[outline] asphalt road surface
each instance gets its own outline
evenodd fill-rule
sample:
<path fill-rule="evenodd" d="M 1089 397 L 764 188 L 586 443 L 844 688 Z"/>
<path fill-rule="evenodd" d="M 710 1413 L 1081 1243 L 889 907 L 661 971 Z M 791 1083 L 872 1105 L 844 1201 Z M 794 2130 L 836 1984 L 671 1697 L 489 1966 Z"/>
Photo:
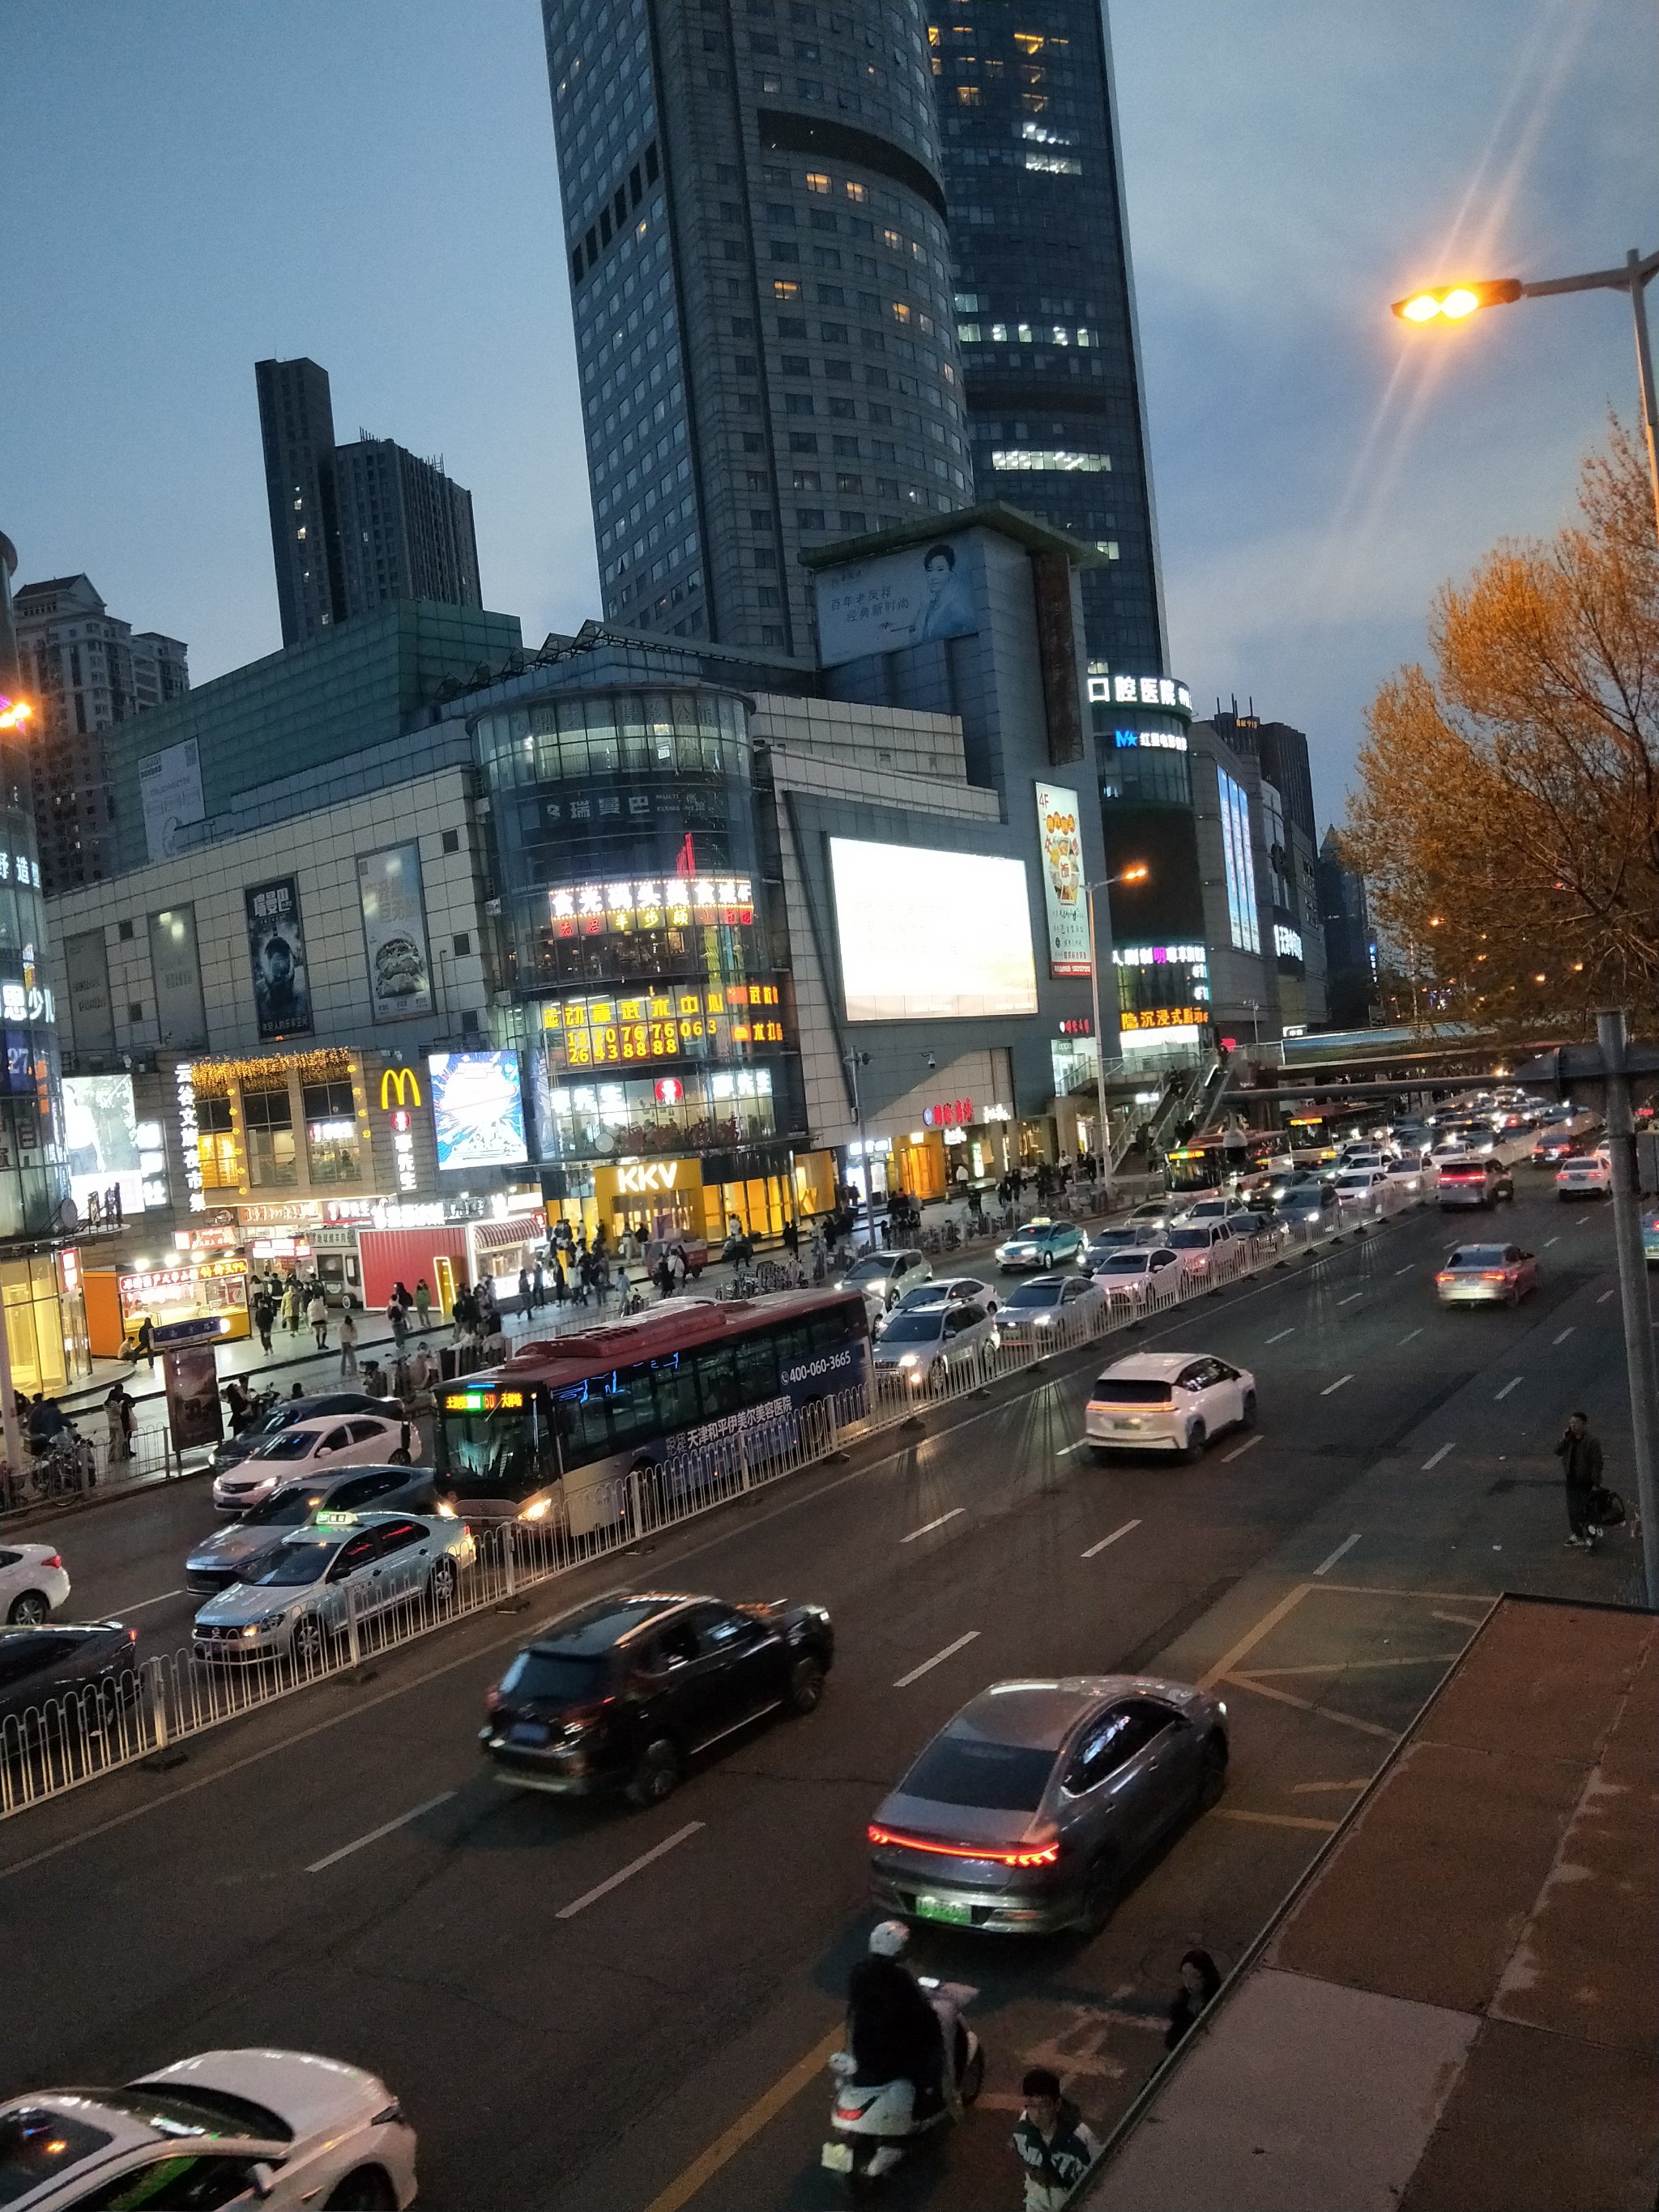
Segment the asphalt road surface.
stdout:
<path fill-rule="evenodd" d="M 817 2167 L 847 1974 L 868 1932 L 864 1823 L 930 1732 L 986 1682 L 1008 1675 L 1144 1668 L 1216 1682 L 1233 1715 L 1233 1762 L 1224 1799 L 1144 1870 L 1100 1936 L 1008 1943 L 924 1929 L 918 1963 L 977 1985 L 988 2085 L 966 2126 L 890 2188 L 893 2203 L 1012 2208 L 1019 2184 L 1006 2139 L 1025 2066 L 1055 2063 L 1097 2126 L 1111 2123 L 1157 2062 L 1181 1952 L 1203 1942 L 1225 1966 L 1250 1941 L 1505 1586 L 1611 1598 L 1632 1568 L 1622 1531 L 1592 1558 L 1569 1550 L 1553 1444 L 1571 1407 L 1586 1406 L 1624 1491 L 1622 1350 L 1606 1212 L 1560 1204 L 1521 1174 L 1522 1199 L 1492 1222 L 1416 1212 L 1312 1266 L 1273 1272 L 1114 1344 L 1213 1351 L 1255 1371 L 1261 1429 L 1218 1441 L 1199 1468 L 1133 1460 L 1103 1467 L 1074 1447 L 1093 1360 L 1078 1358 L 929 1415 L 923 1433 L 888 1437 L 538 1595 L 530 1610 L 465 1621 L 383 1662 L 371 1680 L 327 1684 L 197 1742 L 182 1768 L 113 1777 L 0 1827 L 0 1905 L 12 1934 L 0 2008 L 7 2087 L 125 2076 L 215 2044 L 270 2040 L 368 2064 L 394 2085 L 421 2130 L 423 2204 L 591 2212 L 830 2205 L 838 2186 Z M 525 1634 L 596 1589 L 635 1585 L 822 1600 L 836 1616 L 839 1660 L 817 1714 L 757 1731 L 647 1814 L 508 1793 L 484 1771 L 475 1746 L 484 1690 Z M 183 1548 L 213 1516 L 193 1485 L 64 1522 L 58 1532 L 82 1611 L 129 1612 L 165 1641 L 184 1638 Z M 1431 1271 L 1456 1231 L 1515 1236 L 1540 1253 L 1545 1286 L 1519 1311 L 1438 1310 Z"/>

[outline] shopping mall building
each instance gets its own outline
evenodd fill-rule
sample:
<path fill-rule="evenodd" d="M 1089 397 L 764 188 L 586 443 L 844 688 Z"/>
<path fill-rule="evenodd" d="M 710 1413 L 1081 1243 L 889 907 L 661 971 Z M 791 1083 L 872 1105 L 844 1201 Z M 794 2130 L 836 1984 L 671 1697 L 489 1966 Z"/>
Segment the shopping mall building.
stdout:
<path fill-rule="evenodd" d="M 462 1275 L 514 1275 L 550 1218 L 717 1241 L 732 1218 L 760 1235 L 829 1206 L 847 1182 L 938 1195 L 962 1167 L 980 1177 L 1097 1142 L 1088 893 L 1108 872 L 1077 575 L 1095 551 L 1009 508 L 991 506 L 817 556 L 816 662 L 599 630 L 463 665 L 474 640 L 427 656 L 380 653 L 378 631 L 431 612 L 395 606 L 204 686 L 140 721 L 113 778 L 125 825 L 122 872 L 52 902 L 52 977 L 66 1027 L 76 1197 L 108 1189 L 112 1145 L 126 1147 L 120 1250 L 91 1299 L 100 1342 L 143 1310 L 232 1310 L 250 1275 L 300 1262 L 372 1304 L 423 1277 L 441 1303 Z M 1105 898 L 1096 902 L 1109 1100 L 1131 1111 L 1158 1015 L 1145 972 L 1160 948 L 1111 946 Z M 390 708 L 362 672 L 383 665 L 407 688 Z M 1184 688 L 1148 677 L 1149 696 L 1188 717 Z M 1182 967 L 1182 1000 L 1201 1005 L 1203 958 Z"/>

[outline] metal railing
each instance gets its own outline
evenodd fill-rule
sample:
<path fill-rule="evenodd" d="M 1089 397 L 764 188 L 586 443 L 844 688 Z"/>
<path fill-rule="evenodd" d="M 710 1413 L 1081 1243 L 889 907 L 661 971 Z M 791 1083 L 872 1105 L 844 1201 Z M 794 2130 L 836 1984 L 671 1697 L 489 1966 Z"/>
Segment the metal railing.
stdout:
<path fill-rule="evenodd" d="M 1268 1267 L 1328 1249 L 1338 1238 L 1423 1203 L 1423 1194 L 1388 1191 L 1366 1219 L 1276 1230 L 1266 1237 L 1224 1240 L 1168 1288 L 1114 1287 L 1102 1305 L 1073 1316 L 1057 1309 L 1048 1326 L 1016 1340 L 983 1340 L 965 1355 L 942 1354 L 919 1382 L 904 1371 L 875 1366 L 860 1386 L 797 1408 L 784 1402 L 690 1451 L 672 1452 L 602 1487 L 594 1527 L 578 1535 L 558 1516 L 481 1526 L 471 1560 L 446 1572 L 444 1561 L 390 1582 L 369 1601 L 352 1583 L 320 1601 L 310 1631 L 281 1650 L 258 1650 L 257 1639 L 232 1638 L 155 1655 L 41 1705 L 0 1718 L 0 1818 L 51 1800 L 96 1777 L 162 1753 L 185 1740 L 454 1623 L 514 1601 L 526 1591 L 817 1463 L 927 1408 L 970 1397 L 1025 1370 L 1125 1332 Z"/>

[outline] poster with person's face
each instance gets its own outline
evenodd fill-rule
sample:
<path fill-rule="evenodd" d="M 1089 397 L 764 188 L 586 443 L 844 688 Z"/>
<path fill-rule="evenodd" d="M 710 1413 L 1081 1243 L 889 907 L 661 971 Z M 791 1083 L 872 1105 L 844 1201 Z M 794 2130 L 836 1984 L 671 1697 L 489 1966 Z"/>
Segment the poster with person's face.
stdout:
<path fill-rule="evenodd" d="M 246 889 L 244 895 L 250 962 L 260 1040 L 271 1041 L 313 1032 L 312 1001 L 296 879 L 291 876 Z"/>

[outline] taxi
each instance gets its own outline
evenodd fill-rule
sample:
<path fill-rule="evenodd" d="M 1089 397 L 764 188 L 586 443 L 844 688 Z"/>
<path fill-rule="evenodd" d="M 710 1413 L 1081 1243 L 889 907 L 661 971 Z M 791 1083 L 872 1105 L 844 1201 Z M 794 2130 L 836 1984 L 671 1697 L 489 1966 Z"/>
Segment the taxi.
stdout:
<path fill-rule="evenodd" d="M 1037 1217 L 1020 1226 L 996 1249 L 994 1257 L 1004 1273 L 1026 1272 L 1043 1273 L 1076 1260 L 1083 1246 L 1082 1231 L 1075 1222 Z"/>

